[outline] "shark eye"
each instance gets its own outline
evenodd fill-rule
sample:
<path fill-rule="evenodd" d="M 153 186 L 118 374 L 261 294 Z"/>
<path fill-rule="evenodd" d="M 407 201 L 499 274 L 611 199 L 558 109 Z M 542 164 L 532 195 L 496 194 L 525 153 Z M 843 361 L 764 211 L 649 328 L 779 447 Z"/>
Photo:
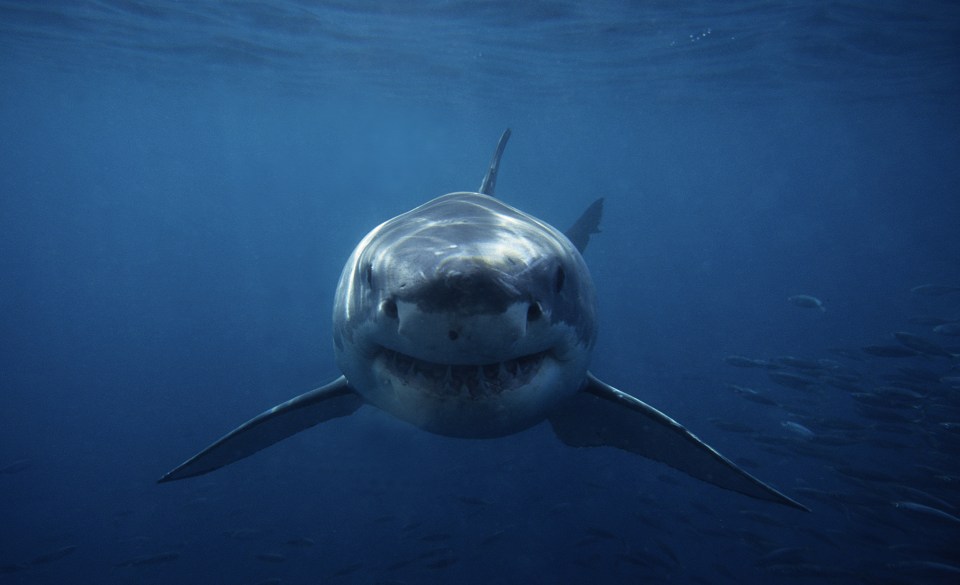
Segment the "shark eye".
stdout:
<path fill-rule="evenodd" d="M 398 316 L 398 310 L 396 302 L 392 299 L 387 299 L 382 302 L 380 307 L 383 314 L 392 319 L 396 319 Z"/>
<path fill-rule="evenodd" d="M 557 294 L 562 290 L 565 282 L 565 272 L 562 266 L 558 266 L 554 279 L 554 289 Z"/>
<path fill-rule="evenodd" d="M 543 312 L 542 307 L 539 302 L 534 302 L 529 305 L 527 313 L 527 321 L 534 321 L 540 318 Z"/>

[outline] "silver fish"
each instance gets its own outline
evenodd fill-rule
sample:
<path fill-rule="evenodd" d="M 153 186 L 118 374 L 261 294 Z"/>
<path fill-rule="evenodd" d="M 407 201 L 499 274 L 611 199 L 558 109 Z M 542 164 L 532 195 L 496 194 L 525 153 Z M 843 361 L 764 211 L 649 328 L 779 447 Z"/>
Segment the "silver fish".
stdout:
<path fill-rule="evenodd" d="M 943 510 L 915 502 L 905 501 L 894 502 L 894 506 L 899 509 L 903 509 L 950 522 L 960 524 L 960 518 Z"/>
<path fill-rule="evenodd" d="M 948 357 L 952 358 L 957 356 L 936 344 L 916 335 L 906 332 L 894 332 L 894 337 L 904 346 L 921 353 L 932 356 Z"/>
<path fill-rule="evenodd" d="M 960 292 L 960 287 L 934 284 L 924 284 L 912 288 L 910 292 L 916 294 L 926 296 L 942 296 L 953 293 Z"/>
<path fill-rule="evenodd" d="M 821 300 L 813 296 L 800 294 L 802 295 L 795 295 L 788 297 L 788 301 L 794 305 L 803 308 L 807 308 L 818 309 L 822 312 L 827 311 Z"/>
<path fill-rule="evenodd" d="M 936 334 L 947 336 L 960 336 L 960 322 L 954 321 L 956 322 L 949 322 L 940 324 L 934 327 L 933 330 Z"/>

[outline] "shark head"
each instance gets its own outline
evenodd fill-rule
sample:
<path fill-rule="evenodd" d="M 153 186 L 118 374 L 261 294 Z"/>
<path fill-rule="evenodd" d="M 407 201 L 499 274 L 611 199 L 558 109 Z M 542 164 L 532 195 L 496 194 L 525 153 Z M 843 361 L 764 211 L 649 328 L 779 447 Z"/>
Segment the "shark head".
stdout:
<path fill-rule="evenodd" d="M 338 286 L 334 308 L 334 344 L 337 363 L 352 386 L 367 401 L 426 430 L 443 435 L 476 438 L 508 435 L 540 422 L 557 403 L 582 388 L 596 335 L 596 302 L 592 281 L 581 255 L 567 237 L 549 225 L 482 193 L 453 193 L 438 198 L 378 226 L 361 241 L 345 265 Z"/>

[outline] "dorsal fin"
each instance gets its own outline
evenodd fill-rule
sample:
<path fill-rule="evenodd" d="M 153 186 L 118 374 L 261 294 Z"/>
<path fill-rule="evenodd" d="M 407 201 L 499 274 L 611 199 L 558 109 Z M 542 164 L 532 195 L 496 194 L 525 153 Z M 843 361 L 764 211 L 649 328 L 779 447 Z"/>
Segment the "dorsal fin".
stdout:
<path fill-rule="evenodd" d="M 511 134 L 511 131 L 508 127 L 503 133 L 499 141 L 488 170 L 483 180 L 478 192 L 490 196 L 494 195 L 495 186 L 500 160 L 504 151 L 507 142 Z"/>
<path fill-rule="evenodd" d="M 574 224 L 565 231 L 565 235 L 575 246 L 581 254 L 585 252 L 591 234 L 600 233 L 599 226 L 603 208 L 603 198 L 600 198 L 595 201 L 585 210 Z"/>

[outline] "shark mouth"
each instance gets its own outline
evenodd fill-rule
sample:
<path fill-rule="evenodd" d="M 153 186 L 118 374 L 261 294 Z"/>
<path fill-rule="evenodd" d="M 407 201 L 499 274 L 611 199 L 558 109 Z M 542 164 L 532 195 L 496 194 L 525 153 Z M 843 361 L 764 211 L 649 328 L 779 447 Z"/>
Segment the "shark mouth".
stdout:
<path fill-rule="evenodd" d="M 494 397 L 527 384 L 536 376 L 548 355 L 547 351 L 540 352 L 500 362 L 478 365 L 467 365 L 435 363 L 422 360 L 391 350 L 384 348 L 381 354 L 382 362 L 389 373 L 403 385 L 416 387 L 440 396 L 461 396 L 476 399 Z"/>

